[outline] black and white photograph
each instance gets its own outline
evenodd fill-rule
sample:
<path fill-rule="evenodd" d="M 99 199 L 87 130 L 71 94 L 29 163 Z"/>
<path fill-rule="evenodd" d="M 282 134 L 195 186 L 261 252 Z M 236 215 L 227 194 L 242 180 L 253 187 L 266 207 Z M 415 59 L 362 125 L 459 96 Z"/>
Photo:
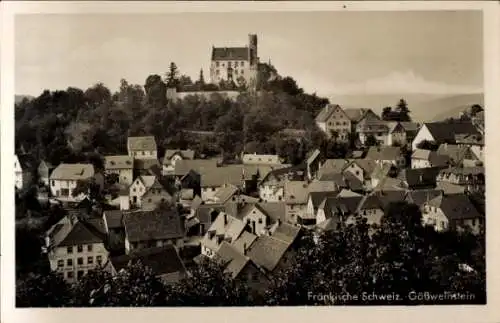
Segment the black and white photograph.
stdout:
<path fill-rule="evenodd" d="M 13 138 L 2 137 L 2 147 L 13 144 L 12 183 L 1 182 L 16 196 L 10 215 L 14 234 L 15 308 L 99 307 L 176 307 L 466 305 L 488 305 L 486 286 L 492 272 L 486 273 L 485 83 L 484 10 L 354 10 L 253 11 L 209 12 L 106 13 L 38 13 L 14 15 L 14 77 Z"/>

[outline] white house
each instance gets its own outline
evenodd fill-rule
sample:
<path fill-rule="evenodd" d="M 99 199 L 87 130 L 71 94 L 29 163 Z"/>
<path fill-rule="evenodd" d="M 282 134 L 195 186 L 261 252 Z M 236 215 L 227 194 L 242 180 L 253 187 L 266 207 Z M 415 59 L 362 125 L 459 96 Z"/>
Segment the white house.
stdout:
<path fill-rule="evenodd" d="M 22 155 L 15 155 L 14 163 L 15 179 L 15 187 L 18 189 L 22 189 L 28 187 L 31 182 L 33 178 L 33 173 L 35 170 L 35 161 L 30 155 L 24 154 Z"/>
<path fill-rule="evenodd" d="M 456 142 L 456 136 L 459 135 L 480 135 L 480 134 L 476 127 L 470 122 L 435 122 L 431 123 L 424 123 L 420 128 L 417 133 L 412 143 L 412 149 L 415 150 L 421 142 L 426 141 L 434 142 L 438 144 L 447 143 L 452 143 Z"/>
<path fill-rule="evenodd" d="M 383 147 L 370 147 L 366 156 L 365 159 L 370 159 L 378 163 L 389 163 L 397 167 L 404 167 L 406 163 L 405 158 L 402 153 L 401 147 L 387 146 Z"/>
<path fill-rule="evenodd" d="M 128 155 L 136 159 L 157 159 L 157 145 L 154 136 L 143 136 L 139 137 L 128 137 L 127 143 Z"/>
<path fill-rule="evenodd" d="M 234 243 L 240 236 L 244 232 L 245 224 L 243 221 L 224 212 L 221 212 L 213 222 L 201 241 L 201 254 L 210 258 L 214 256 L 224 241 L 230 244 Z"/>
<path fill-rule="evenodd" d="M 433 151 L 421 149 L 416 148 L 413 152 L 411 159 L 411 168 L 418 168 L 441 167 L 446 167 L 449 163 L 450 160 L 448 156 L 444 155 L 440 155 Z"/>
<path fill-rule="evenodd" d="M 350 134 L 352 129 L 351 126 L 351 121 L 349 117 L 339 105 L 328 104 L 322 109 L 315 119 L 316 123 L 321 130 L 330 138 L 334 136 L 339 140 L 345 141 L 348 140 Z"/>
<path fill-rule="evenodd" d="M 50 188 L 52 196 L 62 201 L 69 202 L 76 202 L 82 200 L 85 195 L 80 193 L 78 196 L 73 196 L 73 191 L 77 186 L 77 182 L 91 179 L 95 174 L 93 164 L 61 164 L 56 167 L 50 176 Z"/>
<path fill-rule="evenodd" d="M 118 174 L 118 182 L 121 184 L 128 185 L 132 184 L 133 180 L 133 157 L 126 155 L 119 155 L 115 156 L 105 156 L 105 174 Z"/>
<path fill-rule="evenodd" d="M 141 207 L 142 203 L 142 198 L 145 193 L 149 190 L 149 188 L 153 186 L 157 180 L 155 176 L 138 176 L 134 181 L 129 188 L 129 195 L 130 201 L 133 206 Z"/>
<path fill-rule="evenodd" d="M 51 270 L 61 273 L 67 282 L 72 283 L 81 278 L 91 270 L 95 269 L 99 265 L 104 266 L 108 261 L 109 253 L 104 243 L 106 230 L 102 225 L 96 225 L 100 222 L 84 222 L 79 220 L 74 216 L 67 216 L 54 225 L 46 232 L 45 239 L 45 245 Z"/>

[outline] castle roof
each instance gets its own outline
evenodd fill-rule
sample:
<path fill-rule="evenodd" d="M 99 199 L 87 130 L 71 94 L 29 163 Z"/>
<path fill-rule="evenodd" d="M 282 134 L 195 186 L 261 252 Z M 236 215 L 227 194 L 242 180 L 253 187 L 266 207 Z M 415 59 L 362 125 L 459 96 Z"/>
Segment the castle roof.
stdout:
<path fill-rule="evenodd" d="M 212 50 L 212 60 L 214 61 L 225 60 L 244 60 L 248 61 L 249 59 L 249 51 L 248 47 L 213 47 Z"/>

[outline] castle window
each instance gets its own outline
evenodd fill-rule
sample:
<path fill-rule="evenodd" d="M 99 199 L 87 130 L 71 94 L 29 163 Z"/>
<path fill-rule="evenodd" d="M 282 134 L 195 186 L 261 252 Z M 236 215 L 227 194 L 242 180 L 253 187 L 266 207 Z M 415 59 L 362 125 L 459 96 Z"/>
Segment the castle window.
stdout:
<path fill-rule="evenodd" d="M 240 74 L 244 74 L 244 70 L 242 70 L 241 69 Z"/>
<path fill-rule="evenodd" d="M 219 62 L 217 60 L 216 64 L 216 67 L 219 67 Z"/>
<path fill-rule="evenodd" d="M 229 60 L 228 65 L 228 67 L 231 68 L 232 66 L 231 62 Z"/>
<path fill-rule="evenodd" d="M 243 61 L 240 63 L 241 67 L 244 67 L 244 62 Z"/>
<path fill-rule="evenodd" d="M 220 71 L 218 70 L 216 70 L 216 75 L 219 75 L 220 73 Z"/>
<path fill-rule="evenodd" d="M 237 67 L 238 67 L 238 61 L 236 61 L 235 63 L 234 61 L 234 66 Z"/>

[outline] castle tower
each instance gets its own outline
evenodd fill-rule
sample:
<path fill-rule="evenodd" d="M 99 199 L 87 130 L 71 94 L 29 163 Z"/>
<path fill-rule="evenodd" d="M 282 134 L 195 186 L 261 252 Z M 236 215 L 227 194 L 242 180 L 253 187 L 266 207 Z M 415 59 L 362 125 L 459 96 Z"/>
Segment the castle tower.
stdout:
<path fill-rule="evenodd" d="M 257 35 L 255 34 L 249 34 L 249 42 L 248 46 L 249 50 L 249 57 L 250 65 L 256 65 L 258 61 L 258 46 Z"/>

